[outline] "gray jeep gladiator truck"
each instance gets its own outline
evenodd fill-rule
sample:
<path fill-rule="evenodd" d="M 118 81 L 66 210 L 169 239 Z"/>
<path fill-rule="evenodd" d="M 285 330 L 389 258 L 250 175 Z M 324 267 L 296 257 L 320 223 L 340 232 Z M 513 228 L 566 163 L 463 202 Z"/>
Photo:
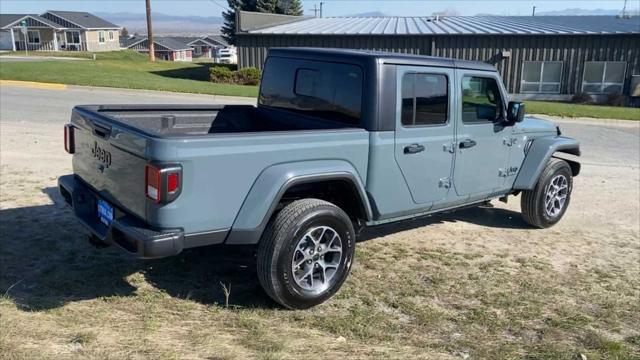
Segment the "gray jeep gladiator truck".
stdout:
<path fill-rule="evenodd" d="M 558 127 L 548 121 L 525 117 L 523 104 L 510 101 L 495 67 L 484 63 L 438 58 L 354 50 L 291 48 L 270 50 L 265 66 L 257 106 L 227 105 L 160 105 L 156 106 L 116 105 L 76 106 L 65 129 L 65 148 L 72 156 L 74 174 L 59 178 L 59 190 L 82 224 L 89 229 L 93 243 L 115 244 L 142 258 L 159 258 L 179 254 L 183 249 L 218 244 L 256 246 L 258 279 L 268 295 L 284 307 L 301 309 L 317 305 L 334 295 L 346 279 L 353 261 L 357 231 L 363 227 L 411 219 L 522 193 L 522 211 L 525 221 L 537 228 L 551 227 L 561 219 L 571 199 L 572 179 L 581 170 L 578 162 L 557 158 L 558 153 L 580 154 L 578 141 L 562 136 Z"/>

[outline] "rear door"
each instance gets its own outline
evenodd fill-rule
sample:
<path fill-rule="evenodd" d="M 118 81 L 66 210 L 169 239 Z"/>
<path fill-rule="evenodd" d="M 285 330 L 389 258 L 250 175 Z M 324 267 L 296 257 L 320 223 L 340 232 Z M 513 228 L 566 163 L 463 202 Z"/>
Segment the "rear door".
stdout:
<path fill-rule="evenodd" d="M 457 153 L 454 174 L 454 182 L 456 191 L 459 196 L 469 196 L 471 201 L 484 197 L 502 188 L 504 183 L 504 169 L 508 160 L 508 143 L 513 127 L 505 126 L 503 120 L 506 115 L 506 105 L 507 101 L 501 81 L 496 73 L 476 72 L 469 70 L 457 70 L 456 78 L 460 81 L 461 94 L 459 110 L 460 114 L 456 137 Z"/>
<path fill-rule="evenodd" d="M 454 71 L 452 69 L 419 67 L 398 66 L 397 80 L 398 84 L 395 142 L 395 157 L 415 203 L 427 205 L 445 200 L 449 192 L 454 153 L 451 148 L 454 137 L 453 96 Z"/>

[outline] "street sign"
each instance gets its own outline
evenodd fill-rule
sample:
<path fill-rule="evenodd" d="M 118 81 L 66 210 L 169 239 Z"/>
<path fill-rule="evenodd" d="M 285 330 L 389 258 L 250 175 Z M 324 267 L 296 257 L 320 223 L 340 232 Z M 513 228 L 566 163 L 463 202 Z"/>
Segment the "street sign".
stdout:
<path fill-rule="evenodd" d="M 23 34 L 25 46 L 25 55 L 29 56 L 28 55 L 28 51 L 27 34 L 27 22 L 26 20 L 22 20 L 20 23 L 21 29 L 22 34 Z"/>

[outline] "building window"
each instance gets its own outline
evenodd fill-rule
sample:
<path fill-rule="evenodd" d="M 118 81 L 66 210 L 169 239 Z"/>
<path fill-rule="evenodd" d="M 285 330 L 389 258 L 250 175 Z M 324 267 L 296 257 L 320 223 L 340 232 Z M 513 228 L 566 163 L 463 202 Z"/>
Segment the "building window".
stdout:
<path fill-rule="evenodd" d="M 589 93 L 622 93 L 626 69 L 626 62 L 586 62 L 585 65 L 582 86 L 582 92 Z"/>
<path fill-rule="evenodd" d="M 475 123 L 494 122 L 502 118 L 503 106 L 500 89 L 498 83 L 495 78 L 471 76 L 465 76 L 462 81 L 462 89 L 463 93 L 462 102 L 462 119 L 464 123 Z"/>
<path fill-rule="evenodd" d="M 69 44 L 80 44 L 80 34 L 81 33 L 73 31 L 75 32 L 66 32 L 66 42 Z"/>
<path fill-rule="evenodd" d="M 448 116 L 448 84 L 446 75 L 434 74 L 408 73 L 404 75 L 402 82 L 402 100 L 401 121 L 403 126 L 416 126 L 439 125 L 446 124 Z"/>
<path fill-rule="evenodd" d="M 560 93 L 560 89 L 563 63 L 559 61 L 549 61 L 547 62 L 524 62 L 523 65 L 521 88 L 521 93 Z"/>
<path fill-rule="evenodd" d="M 105 32 L 103 31 L 99 31 L 98 33 L 99 39 L 99 43 L 104 43 L 105 41 Z"/>
<path fill-rule="evenodd" d="M 114 40 L 114 35 L 113 31 L 109 31 L 109 40 L 112 41 Z"/>
<path fill-rule="evenodd" d="M 28 30 L 27 34 L 28 38 L 28 43 L 33 44 L 40 44 L 41 42 L 40 31 L 38 30 Z"/>

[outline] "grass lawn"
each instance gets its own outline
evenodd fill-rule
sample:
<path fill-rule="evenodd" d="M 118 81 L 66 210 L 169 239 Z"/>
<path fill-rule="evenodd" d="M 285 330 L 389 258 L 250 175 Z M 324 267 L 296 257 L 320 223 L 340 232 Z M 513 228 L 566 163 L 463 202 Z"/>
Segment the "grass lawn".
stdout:
<path fill-rule="evenodd" d="M 525 106 L 526 112 L 530 114 L 543 114 L 552 116 L 571 117 L 584 117 L 610 119 L 640 120 L 640 108 L 615 107 L 611 106 L 573 104 L 569 103 L 537 101 L 526 101 Z"/>
<path fill-rule="evenodd" d="M 0 79 L 29 81 L 123 88 L 156 90 L 219 95 L 257 97 L 258 86 L 244 86 L 225 84 L 208 83 L 209 69 L 214 63 L 188 63 L 161 61 L 154 63 L 149 62 L 146 55 L 131 51 L 96 53 L 96 61 L 83 61 L 3 62 L 0 67 Z M 556 102 L 534 101 L 526 101 L 526 112 L 530 114 L 543 114 L 552 116 L 604 118 L 613 119 L 640 120 L 640 109 L 592 105 L 584 105 Z M 43 56 L 74 57 L 92 59 L 94 53 L 82 52 L 29 52 L 30 56 Z M 24 52 L 7 52 L 0 55 L 24 55 Z"/>
<path fill-rule="evenodd" d="M 7 80 L 17 80 L 67 84 L 167 91 L 219 95 L 257 97 L 257 87 L 225 84 L 216 84 L 207 81 L 211 63 L 187 63 L 160 61 L 153 63 L 147 61 L 147 56 L 131 51 L 120 51 L 118 52 L 97 53 L 97 61 L 54 61 L 32 62 L 5 62 L 0 65 L 0 79 Z M 78 53 L 79 58 L 90 53 Z M 61 52 L 53 54 L 57 56 L 68 52 Z"/>

